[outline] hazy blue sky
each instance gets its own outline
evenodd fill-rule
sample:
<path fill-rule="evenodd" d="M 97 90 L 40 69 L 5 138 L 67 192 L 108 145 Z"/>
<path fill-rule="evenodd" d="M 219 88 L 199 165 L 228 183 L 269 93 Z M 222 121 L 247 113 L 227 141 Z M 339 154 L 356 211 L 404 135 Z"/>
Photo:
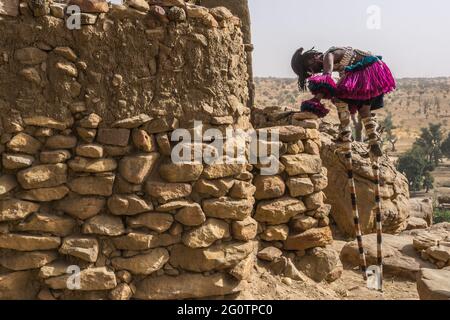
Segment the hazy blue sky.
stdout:
<path fill-rule="evenodd" d="M 254 57 L 255 76 L 294 77 L 290 64 L 292 54 L 300 45 L 309 50 L 312 46 L 324 51 L 334 45 L 346 45 L 371 51 L 382 56 L 397 77 L 425 77 L 450 76 L 450 0 L 444 0 L 324 0 L 320 1 L 308 0 L 249 0 L 252 17 L 253 42 L 255 46 Z M 380 29 L 368 29 L 367 20 L 375 16 L 367 13 L 368 8 L 374 5 L 380 9 Z"/>

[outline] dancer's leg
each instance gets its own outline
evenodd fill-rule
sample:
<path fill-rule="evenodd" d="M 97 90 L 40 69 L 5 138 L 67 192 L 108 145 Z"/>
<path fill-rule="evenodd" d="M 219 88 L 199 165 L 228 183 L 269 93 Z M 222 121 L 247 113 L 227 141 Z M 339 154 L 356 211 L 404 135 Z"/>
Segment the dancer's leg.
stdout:
<path fill-rule="evenodd" d="M 353 214 L 355 231 L 360 255 L 360 266 L 364 279 L 367 279 L 366 271 L 367 267 L 366 259 L 362 240 L 362 236 L 357 200 L 355 183 L 353 173 L 352 150 L 352 132 L 350 124 L 350 119 L 351 119 L 348 105 L 341 103 L 337 103 L 336 105 L 338 109 L 339 118 L 341 123 L 340 128 L 340 139 L 341 145 L 340 149 L 345 155 L 347 161 L 348 181 L 351 198 L 352 212 Z"/>
<path fill-rule="evenodd" d="M 359 111 L 363 123 L 369 140 L 369 144 L 370 152 L 373 156 L 381 157 L 383 154 L 381 146 L 380 136 L 377 131 L 378 127 L 378 124 L 374 116 L 372 116 L 370 109 L 372 108 L 369 106 L 363 106 Z"/>

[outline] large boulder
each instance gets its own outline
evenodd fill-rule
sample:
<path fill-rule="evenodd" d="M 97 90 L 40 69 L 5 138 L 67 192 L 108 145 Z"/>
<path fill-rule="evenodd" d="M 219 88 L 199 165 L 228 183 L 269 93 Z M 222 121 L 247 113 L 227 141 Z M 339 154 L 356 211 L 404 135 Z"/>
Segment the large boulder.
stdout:
<path fill-rule="evenodd" d="M 349 236 L 355 236 L 352 209 L 348 185 L 348 180 L 345 157 L 341 152 L 337 152 L 337 145 L 332 141 L 332 137 L 323 132 L 321 154 L 323 164 L 328 170 L 328 187 L 324 190 L 328 203 L 332 205 L 331 215 L 342 233 Z M 382 209 L 383 231 L 390 234 L 396 234 L 406 229 L 410 210 L 408 181 L 405 176 L 396 170 L 395 166 L 388 157 L 384 156 L 380 160 L 380 164 Z M 353 143 L 353 163 L 360 220 L 363 233 L 368 234 L 376 231 L 375 216 L 375 190 L 374 177 L 371 166 L 371 162 L 367 152 L 366 145 L 362 143 Z"/>
<path fill-rule="evenodd" d="M 431 226 L 433 222 L 433 200 L 430 198 L 413 198 L 409 200 L 410 208 L 410 216 L 413 217 L 422 219 L 426 221 L 429 227 L 430 226 Z"/>
<path fill-rule="evenodd" d="M 434 268 L 433 265 L 421 259 L 420 256 L 413 247 L 413 237 L 408 235 L 395 236 L 387 234 L 383 234 L 383 269 L 385 273 L 393 276 L 397 276 L 408 279 L 415 280 L 421 268 Z M 344 265 L 354 267 L 358 267 L 360 262 L 358 246 L 356 240 L 346 244 L 341 251 L 340 258 Z M 366 256 L 368 266 L 377 264 L 377 245 L 376 234 L 371 234 L 363 236 L 363 244 Z"/>
<path fill-rule="evenodd" d="M 450 270 L 441 270 L 425 269 L 421 269 L 417 277 L 417 289 L 421 300 L 450 300 Z"/>
<path fill-rule="evenodd" d="M 308 251 L 306 255 L 302 257 L 296 257 L 294 263 L 298 270 L 302 271 L 309 277 L 316 281 L 320 282 L 324 280 L 328 282 L 332 282 L 338 279 L 342 275 L 343 267 L 339 257 L 339 253 L 331 247 L 329 246 L 324 248 L 318 247 Z"/>

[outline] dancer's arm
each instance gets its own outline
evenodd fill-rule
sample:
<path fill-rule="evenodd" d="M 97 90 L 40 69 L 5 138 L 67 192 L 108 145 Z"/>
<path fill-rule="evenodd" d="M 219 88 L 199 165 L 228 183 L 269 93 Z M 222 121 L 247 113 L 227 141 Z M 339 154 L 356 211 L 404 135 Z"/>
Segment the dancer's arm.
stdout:
<path fill-rule="evenodd" d="M 334 57 L 333 53 L 329 53 L 324 56 L 323 66 L 323 70 L 324 68 L 323 74 L 327 74 L 331 75 L 333 71 L 334 67 Z"/>

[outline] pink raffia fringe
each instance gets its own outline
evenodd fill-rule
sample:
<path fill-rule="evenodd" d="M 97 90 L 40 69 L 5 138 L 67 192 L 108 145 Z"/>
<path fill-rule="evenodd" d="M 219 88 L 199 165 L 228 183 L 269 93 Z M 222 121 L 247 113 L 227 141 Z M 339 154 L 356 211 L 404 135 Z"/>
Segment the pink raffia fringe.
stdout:
<path fill-rule="evenodd" d="M 308 79 L 308 86 L 312 94 L 316 95 L 320 93 L 321 94 L 323 94 L 325 99 L 330 99 L 335 96 L 336 92 L 336 84 L 333 78 L 329 74 L 325 74 L 323 75 L 316 75 L 309 78 Z"/>
<path fill-rule="evenodd" d="M 354 71 L 347 71 L 337 86 L 337 98 L 357 100 L 368 100 L 380 96 L 380 95 L 389 93 L 396 89 L 396 83 L 388 66 L 384 62 L 380 60 L 368 66 L 362 70 Z"/>

